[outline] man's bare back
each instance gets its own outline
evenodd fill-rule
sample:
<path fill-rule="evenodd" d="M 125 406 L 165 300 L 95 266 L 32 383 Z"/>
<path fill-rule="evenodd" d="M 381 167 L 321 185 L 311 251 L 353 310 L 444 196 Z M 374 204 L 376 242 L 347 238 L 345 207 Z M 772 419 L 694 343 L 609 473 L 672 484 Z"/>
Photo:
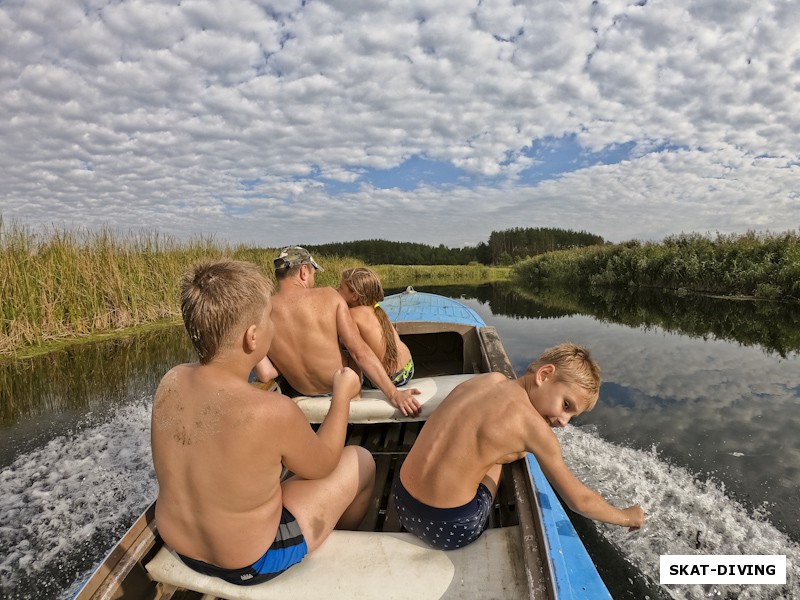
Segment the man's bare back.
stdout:
<path fill-rule="evenodd" d="M 331 288 L 320 288 L 306 289 L 282 284 L 280 291 L 273 298 L 273 321 L 276 333 L 268 356 L 278 370 L 298 392 L 308 395 L 327 393 L 332 389 L 332 377 L 334 372 L 345 364 L 340 350 L 336 315 L 338 304 L 333 297 L 339 294 Z"/>

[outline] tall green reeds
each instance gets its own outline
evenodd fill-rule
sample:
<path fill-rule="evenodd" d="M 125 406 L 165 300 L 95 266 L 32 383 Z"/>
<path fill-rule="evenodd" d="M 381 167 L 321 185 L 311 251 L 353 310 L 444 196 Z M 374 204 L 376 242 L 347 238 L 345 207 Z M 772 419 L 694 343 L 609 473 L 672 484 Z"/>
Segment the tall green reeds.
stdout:
<path fill-rule="evenodd" d="M 62 340 L 84 337 L 147 324 L 163 319 L 179 320 L 179 282 L 183 273 L 195 262 L 226 257 L 249 261 L 261 266 L 266 274 L 273 276 L 273 261 L 279 252 L 278 248 L 258 248 L 226 245 L 206 236 L 185 242 L 157 232 L 121 235 L 107 229 L 95 232 L 60 229 L 33 230 L 17 224 L 7 224 L 0 218 L 0 355 L 18 355 L 20 351 Z M 396 287 L 424 283 L 452 284 L 506 278 L 509 270 L 481 266 L 403 267 L 389 265 L 375 267 L 387 287 Z M 357 259 L 335 256 L 316 256 L 325 270 L 317 275 L 318 286 L 338 286 L 340 272 L 346 268 L 364 264 Z"/>
<path fill-rule="evenodd" d="M 793 232 L 778 234 L 749 232 L 743 235 L 718 235 L 714 238 L 695 234 L 668 237 L 661 243 L 642 243 L 637 241 L 543 254 L 518 264 L 514 271 L 516 279 L 531 285 L 552 285 L 611 287 L 649 287 L 727 296 L 755 297 L 761 299 L 800 302 L 800 235 Z"/>
<path fill-rule="evenodd" d="M 277 254 L 275 249 L 248 249 L 218 244 L 208 237 L 183 243 L 163 234 L 153 233 L 119 236 L 108 230 L 94 232 L 51 229 L 37 232 L 17 224 L 8 225 L 0 218 L 0 315 L 0 354 L 11 354 L 22 348 L 145 324 L 161 319 L 179 317 L 179 281 L 183 272 L 195 261 L 229 256 L 249 260 L 265 266 Z"/>

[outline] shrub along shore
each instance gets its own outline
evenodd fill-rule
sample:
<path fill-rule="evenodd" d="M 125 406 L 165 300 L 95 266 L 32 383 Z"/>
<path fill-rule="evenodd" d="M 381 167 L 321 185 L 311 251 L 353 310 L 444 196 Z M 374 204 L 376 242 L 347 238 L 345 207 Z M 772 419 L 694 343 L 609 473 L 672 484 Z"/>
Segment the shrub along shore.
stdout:
<path fill-rule="evenodd" d="M 279 252 L 279 248 L 258 248 L 224 245 L 208 237 L 182 242 L 158 233 L 119 236 L 108 230 L 96 232 L 53 230 L 35 233 L 24 227 L 4 224 L 0 217 L 0 314 L 0 356 L 22 357 L 43 352 L 75 339 L 90 339 L 145 327 L 160 322 L 179 323 L 179 282 L 183 273 L 195 262 L 226 257 L 254 262 L 272 277 L 272 262 Z M 508 278 L 510 269 L 479 265 L 459 266 L 412 266 L 380 265 L 374 267 L 386 288 L 416 285 L 477 283 Z M 360 260 L 344 257 L 320 255 L 314 258 L 326 269 L 316 278 L 319 286 L 337 286 L 341 270 L 365 264 Z"/>
<path fill-rule="evenodd" d="M 518 263 L 514 268 L 514 278 L 523 284 L 534 287 L 585 286 L 600 288 L 652 288 L 733 298 L 741 298 L 800 303 L 800 235 L 793 232 L 777 234 L 749 232 L 743 235 L 718 235 L 714 238 L 693 234 L 667 237 L 662 243 L 646 243 L 635 241 L 619 244 L 609 244 L 543 254 Z"/>

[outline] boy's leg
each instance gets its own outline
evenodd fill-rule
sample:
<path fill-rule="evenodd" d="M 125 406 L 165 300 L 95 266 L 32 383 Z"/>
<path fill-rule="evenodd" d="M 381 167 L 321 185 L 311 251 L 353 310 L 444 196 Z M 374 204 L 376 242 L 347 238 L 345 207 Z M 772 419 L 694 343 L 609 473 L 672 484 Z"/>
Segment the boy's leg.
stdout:
<path fill-rule="evenodd" d="M 489 489 L 493 498 L 496 497 L 502 472 L 503 464 L 495 464 L 487 473 L 483 478 L 481 482 Z"/>
<path fill-rule="evenodd" d="M 324 478 L 316 480 L 306 480 L 294 477 L 282 483 L 283 504 L 295 517 L 304 536 L 310 553 L 316 549 L 335 527 L 346 529 L 353 529 L 357 527 L 366 513 L 374 484 L 375 472 L 375 464 L 370 452 L 360 446 L 345 446 L 339 463 L 332 473 Z"/>

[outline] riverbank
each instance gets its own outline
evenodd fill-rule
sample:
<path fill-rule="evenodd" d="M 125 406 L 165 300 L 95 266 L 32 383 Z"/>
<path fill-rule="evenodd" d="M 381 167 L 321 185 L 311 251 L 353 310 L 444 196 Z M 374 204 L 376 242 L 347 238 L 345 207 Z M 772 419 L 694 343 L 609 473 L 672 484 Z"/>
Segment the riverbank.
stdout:
<path fill-rule="evenodd" d="M 800 303 L 800 234 L 791 231 L 779 234 L 749 232 L 743 235 L 718 235 L 714 238 L 697 234 L 672 236 L 659 243 L 633 241 L 620 244 L 609 244 L 543 254 L 524 261 L 514 267 L 514 278 L 531 287 L 553 286 L 590 287 L 601 289 L 641 289 L 652 288 L 674 291 L 680 294 L 694 293 L 718 297 Z"/>
<path fill-rule="evenodd" d="M 91 341 L 140 331 L 155 324 L 180 322 L 179 281 L 186 269 L 195 262 L 226 257 L 254 262 L 273 278 L 272 264 L 280 249 L 226 245 L 207 237 L 184 242 L 159 233 L 120 235 L 107 230 L 96 232 L 57 230 L 37 232 L 15 225 L 7 226 L 0 217 L 0 316 L 0 357 L 26 357 L 47 352 L 78 341 Z M 478 265 L 452 266 L 413 266 L 379 265 L 374 267 L 386 287 L 415 285 L 477 283 L 507 279 L 511 269 Z M 365 265 L 361 260 L 345 257 L 320 255 L 315 258 L 325 269 L 316 279 L 319 286 L 338 286 L 340 272 L 346 268 Z"/>

